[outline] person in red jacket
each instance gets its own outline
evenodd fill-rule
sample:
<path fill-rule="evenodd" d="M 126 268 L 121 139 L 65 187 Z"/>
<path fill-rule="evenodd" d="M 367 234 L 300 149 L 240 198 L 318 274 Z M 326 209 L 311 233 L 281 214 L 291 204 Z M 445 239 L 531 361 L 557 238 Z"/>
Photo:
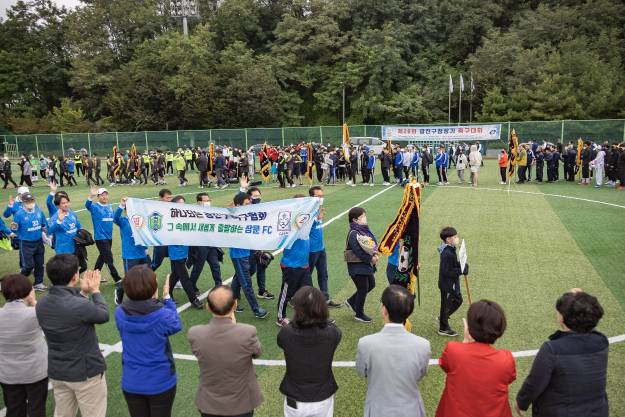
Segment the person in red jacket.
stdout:
<path fill-rule="evenodd" d="M 515 361 L 510 351 L 497 349 L 492 346 L 498 338 L 502 336 L 506 328 L 506 319 L 503 310 L 497 303 L 487 300 L 480 300 L 470 305 L 464 325 L 464 342 L 449 342 L 438 362 L 442 370 L 447 374 L 445 388 L 436 412 L 436 417 L 512 417 L 508 396 L 509 386 L 516 378 Z"/>
<path fill-rule="evenodd" d="M 505 149 L 502 149 L 498 159 L 499 159 L 499 166 L 501 179 L 501 183 L 499 184 L 505 184 L 506 182 L 506 174 L 508 162 L 508 155 Z"/>

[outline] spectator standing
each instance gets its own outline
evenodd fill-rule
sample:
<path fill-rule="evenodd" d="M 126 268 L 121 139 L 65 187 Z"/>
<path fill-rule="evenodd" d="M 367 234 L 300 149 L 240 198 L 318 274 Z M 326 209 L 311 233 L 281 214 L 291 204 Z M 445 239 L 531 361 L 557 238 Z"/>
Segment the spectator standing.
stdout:
<path fill-rule="evenodd" d="M 332 363 L 335 351 L 341 339 L 341 331 L 333 324 L 328 321 L 329 316 L 327 303 L 324 294 L 319 290 L 309 286 L 298 289 L 292 300 L 295 311 L 294 319 L 287 325 L 282 327 L 277 337 L 277 344 L 284 352 L 286 363 L 286 371 L 280 387 L 281 393 L 285 395 L 284 406 L 284 417 L 328 417 L 333 415 L 334 403 L 334 395 L 338 389 L 332 370 Z M 316 358 L 312 362 L 309 358 Z"/>
<path fill-rule="evenodd" d="M 501 179 L 500 184 L 506 184 L 506 176 L 508 161 L 508 155 L 505 149 L 502 149 L 498 157 L 499 171 Z M 542 171 L 541 172 L 541 179 L 542 177 Z M 541 168 L 542 169 L 542 165 Z"/>
<path fill-rule="evenodd" d="M 476 145 L 471 145 L 470 149 L 469 160 L 469 164 L 471 172 L 471 182 L 472 186 L 477 187 L 478 183 L 479 171 L 482 165 L 482 155 L 478 150 Z"/>
<path fill-rule="evenodd" d="M 609 413 L 608 400 L 606 391 L 609 344 L 608 339 L 595 328 L 605 312 L 597 298 L 579 289 L 573 289 L 560 297 L 556 303 L 556 316 L 562 330 L 556 331 L 541 347 L 535 359 L 530 372 L 517 395 L 517 410 L 527 410 L 531 404 L 533 417 L 606 417 Z"/>
<path fill-rule="evenodd" d="M 46 401 L 48 393 L 48 347 L 36 316 L 35 307 L 37 301 L 33 287 L 29 279 L 20 273 L 2 277 L 2 293 L 7 303 L 0 310 L 0 384 L 2 388 L 7 417 L 46 417 Z"/>
<path fill-rule="evenodd" d="M 196 399 L 196 405 L 203 417 L 235 416 L 240 417 L 252 417 L 254 410 L 261 404 L 263 400 L 252 360 L 259 357 L 262 351 L 255 327 L 247 324 L 237 324 L 235 316 L 237 303 L 230 288 L 220 285 L 210 291 L 207 298 L 208 306 L 213 316 L 209 324 L 192 326 L 188 333 L 187 337 L 194 355 L 197 357 L 200 370 L 200 376 Z"/>
<path fill-rule="evenodd" d="M 108 322 L 109 316 L 107 303 L 100 293 L 100 271 L 87 271 L 81 280 L 78 272 L 79 268 L 77 256 L 70 254 L 57 254 L 46 263 L 47 275 L 53 285 L 48 294 L 39 301 L 36 306 L 37 317 L 45 335 L 48 345 L 48 373 L 54 393 L 55 403 L 55 417 L 75 417 L 79 408 L 82 416 L 97 417 L 105 417 L 107 408 L 107 387 L 105 374 L 106 364 L 99 347 L 95 325 Z"/>
<path fill-rule="evenodd" d="M 464 342 L 449 342 L 439 360 L 442 370 L 447 374 L 444 391 L 436 412 L 436 417 L 512 417 L 508 396 L 509 386 L 516 378 L 515 362 L 511 352 L 507 350 L 498 350 L 492 346 L 498 338 L 502 336 L 506 328 L 506 319 L 503 310 L 497 303 L 487 300 L 481 300 L 470 305 L 464 325 Z"/>
<path fill-rule="evenodd" d="M 130 269 L 123 279 L 123 287 L 126 298 L 121 305 L 117 307 L 115 314 L 116 325 L 122 341 L 122 372 L 121 387 L 128 406 L 130 417 L 170 417 L 176 392 L 177 380 L 173 355 L 168 337 L 177 333 L 183 328 L 174 303 L 169 294 L 169 283 L 166 279 L 162 291 L 163 301 L 158 300 L 158 286 L 155 273 L 146 265 L 138 265 Z"/>
<path fill-rule="evenodd" d="M 358 343 L 356 363 L 356 370 L 361 377 L 367 378 L 368 384 L 364 415 L 370 417 L 422 417 L 426 415 L 418 384 L 426 374 L 431 353 L 430 342 L 405 330 L 404 324 L 414 309 L 414 296 L 404 287 L 392 285 L 383 290 L 381 312 L 384 322 L 384 327 L 380 332 L 361 338 Z"/>

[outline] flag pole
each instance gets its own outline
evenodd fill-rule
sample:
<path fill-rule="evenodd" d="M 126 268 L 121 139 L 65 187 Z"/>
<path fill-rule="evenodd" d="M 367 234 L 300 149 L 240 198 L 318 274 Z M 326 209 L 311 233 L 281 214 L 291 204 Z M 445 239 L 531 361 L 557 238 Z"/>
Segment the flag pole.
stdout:
<path fill-rule="evenodd" d="M 451 124 L 451 84 L 449 84 L 448 87 L 448 124 Z M 451 74 L 450 77 L 450 83 L 452 82 L 451 78 Z"/>
<path fill-rule="evenodd" d="M 462 102 L 462 89 L 463 91 L 462 84 L 462 73 L 461 76 L 460 74 L 461 80 L 459 88 L 459 96 L 458 115 L 458 124 L 462 123 L 461 122 L 461 118 Z"/>
<path fill-rule="evenodd" d="M 469 285 L 469 279 L 468 275 L 464 275 L 465 284 L 468 300 L 470 306 L 472 304 L 472 300 Z"/>

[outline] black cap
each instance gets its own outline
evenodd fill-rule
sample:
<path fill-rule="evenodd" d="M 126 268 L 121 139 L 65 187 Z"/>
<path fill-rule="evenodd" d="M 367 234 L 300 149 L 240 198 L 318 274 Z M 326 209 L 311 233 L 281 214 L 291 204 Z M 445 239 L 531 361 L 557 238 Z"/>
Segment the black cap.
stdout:
<path fill-rule="evenodd" d="M 22 193 L 21 198 L 22 202 L 27 202 L 34 201 L 35 199 L 35 197 L 31 194 L 33 193 L 28 192 L 23 194 Z"/>

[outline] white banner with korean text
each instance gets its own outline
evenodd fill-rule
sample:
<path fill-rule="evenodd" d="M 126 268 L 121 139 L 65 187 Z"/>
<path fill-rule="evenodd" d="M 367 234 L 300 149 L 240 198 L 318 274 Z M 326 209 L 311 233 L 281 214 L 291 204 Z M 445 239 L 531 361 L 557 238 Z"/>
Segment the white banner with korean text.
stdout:
<path fill-rule="evenodd" d="M 442 126 L 382 126 L 382 138 L 384 141 L 389 140 L 392 142 L 410 141 L 411 142 L 428 141 L 449 142 L 464 142 L 468 143 L 480 140 L 499 140 L 501 136 L 501 124 L 477 125 Z"/>
<path fill-rule="evenodd" d="M 272 250 L 288 248 L 298 239 L 308 239 L 311 227 L 320 205 L 320 198 L 307 197 L 229 208 L 208 207 L 197 205 L 181 204 L 131 198 L 127 201 L 127 215 L 132 228 L 135 241 L 137 245 L 154 246 L 180 245 L 189 246 L 209 246 L 225 248 L 238 248 L 256 250 Z"/>

